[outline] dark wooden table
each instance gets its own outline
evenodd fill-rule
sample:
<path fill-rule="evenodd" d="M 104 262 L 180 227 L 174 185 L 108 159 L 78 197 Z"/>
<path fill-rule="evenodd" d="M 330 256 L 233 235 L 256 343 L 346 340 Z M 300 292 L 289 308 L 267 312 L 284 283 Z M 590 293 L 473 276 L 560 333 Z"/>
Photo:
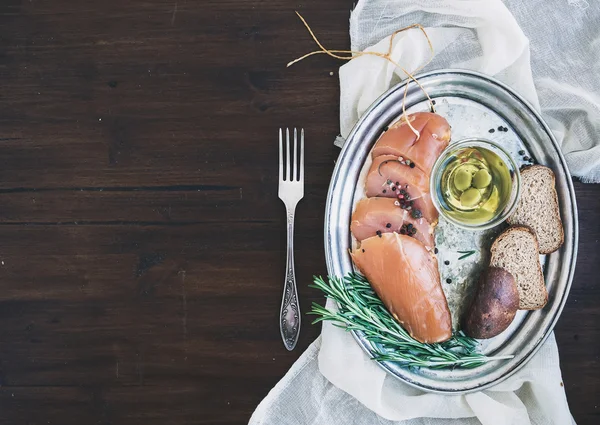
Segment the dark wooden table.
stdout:
<path fill-rule="evenodd" d="M 277 197 L 277 129 L 281 126 L 303 126 L 307 132 L 306 196 L 298 208 L 296 261 L 302 306 L 323 298 L 307 286 L 313 274 L 325 274 L 322 233 L 325 196 L 337 151 L 331 143 L 338 132 L 338 62 L 328 57 L 315 57 L 287 70 L 285 63 L 315 48 L 293 11 L 301 10 L 324 41 L 333 48 L 347 48 L 350 1 L 242 1 L 2 0 L 0 9 L 0 424 L 243 424 L 253 409 L 320 331 L 305 322 L 297 350 L 288 354 L 281 344 L 277 321 L 284 268 L 285 228 L 283 207 Z M 600 282 L 600 186 L 576 183 L 581 229 L 577 272 L 569 301 L 556 330 L 567 394 L 578 424 L 599 424 Z"/>

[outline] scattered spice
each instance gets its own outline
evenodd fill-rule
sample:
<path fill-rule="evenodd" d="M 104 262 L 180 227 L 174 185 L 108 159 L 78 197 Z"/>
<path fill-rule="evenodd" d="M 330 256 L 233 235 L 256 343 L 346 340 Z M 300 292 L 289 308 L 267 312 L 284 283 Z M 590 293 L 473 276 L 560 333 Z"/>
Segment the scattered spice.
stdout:
<path fill-rule="evenodd" d="M 412 224 L 406 224 L 402 226 L 400 230 L 400 234 L 411 236 L 413 236 L 416 234 L 417 230 Z"/>
<path fill-rule="evenodd" d="M 522 156 L 525 155 L 525 151 L 524 150 L 520 150 L 519 152 L 518 150 L 518 154 Z"/>
<path fill-rule="evenodd" d="M 363 248 L 362 250 L 363 254 L 365 251 Z"/>
<path fill-rule="evenodd" d="M 445 260 L 444 263 L 445 265 L 449 265 L 451 263 L 447 260 Z"/>
<path fill-rule="evenodd" d="M 418 219 L 422 217 L 422 214 L 420 210 L 415 209 L 415 210 L 412 211 L 411 216 L 416 219 Z"/>
<path fill-rule="evenodd" d="M 491 128 L 493 129 L 489 129 L 489 133 L 494 133 L 495 131 L 495 129 Z"/>
<path fill-rule="evenodd" d="M 385 190 L 384 188 L 382 192 L 385 194 L 387 192 L 386 188 Z"/>
<path fill-rule="evenodd" d="M 388 131 L 389 129 L 388 125 L 387 127 L 386 125 L 383 129 L 384 132 Z"/>
<path fill-rule="evenodd" d="M 446 283 L 450 284 L 451 282 L 452 284 L 452 281 L 449 277 L 447 280 L 446 278 Z"/>
<path fill-rule="evenodd" d="M 400 189 L 397 195 L 399 201 L 400 207 L 407 210 L 411 210 L 412 208 L 410 203 L 411 199 L 411 197 L 405 189 Z M 417 218 L 419 217 L 415 217 L 413 218 Z"/>
<path fill-rule="evenodd" d="M 380 237 L 381 239 L 382 235 L 382 232 L 379 230 L 377 230 L 376 235 Z"/>
<path fill-rule="evenodd" d="M 524 156 L 523 159 L 525 161 L 530 161 L 530 157 L 526 156 Z"/>
<path fill-rule="evenodd" d="M 415 164 L 411 162 L 409 166 L 411 167 L 409 168 L 414 168 L 415 166 Z"/>
<path fill-rule="evenodd" d="M 498 129 L 498 131 L 502 132 L 503 130 L 503 126 L 499 126 Z"/>
<path fill-rule="evenodd" d="M 387 223 L 386 226 L 386 228 L 391 228 L 391 223 Z"/>
<path fill-rule="evenodd" d="M 436 253 L 437 255 L 439 251 L 436 247 L 434 250 L 435 255 Z"/>

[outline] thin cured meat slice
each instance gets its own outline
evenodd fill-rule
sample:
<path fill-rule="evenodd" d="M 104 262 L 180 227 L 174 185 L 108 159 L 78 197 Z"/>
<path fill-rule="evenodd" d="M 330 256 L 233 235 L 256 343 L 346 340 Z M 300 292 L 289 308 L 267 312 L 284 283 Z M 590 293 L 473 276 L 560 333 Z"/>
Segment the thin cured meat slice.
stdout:
<path fill-rule="evenodd" d="M 376 143 L 372 152 L 373 158 L 384 155 L 390 155 L 413 162 L 429 177 L 433 164 L 449 143 L 451 135 L 450 125 L 445 118 L 437 114 L 428 112 L 417 112 L 402 118 L 385 132 Z M 419 132 L 418 137 L 408 125 L 407 119 L 413 128 Z"/>
<path fill-rule="evenodd" d="M 437 260 L 417 239 L 393 232 L 383 234 L 363 240 L 360 246 L 351 253 L 355 265 L 368 280 L 391 314 L 413 338 L 424 343 L 442 342 L 448 340 L 452 333 L 451 316 L 445 296 L 441 286 Z"/>
<path fill-rule="evenodd" d="M 417 188 L 422 192 L 429 192 L 429 176 L 418 168 L 409 166 L 398 161 L 398 157 L 390 155 L 385 155 L 374 158 L 367 176 L 367 196 L 381 196 L 382 189 L 386 189 L 385 186 L 386 181 L 395 182 L 399 181 L 402 185 L 406 185 Z M 370 192 L 374 195 L 369 195 Z"/>
<path fill-rule="evenodd" d="M 359 201 L 352 216 L 351 225 L 351 231 L 357 240 L 361 241 L 370 237 L 383 233 L 395 232 L 413 237 L 423 243 L 428 250 L 432 250 L 434 246 L 433 228 L 427 220 L 423 218 L 417 219 L 411 217 L 410 212 L 403 209 L 396 205 L 397 201 L 387 198 L 366 198 Z"/>
<path fill-rule="evenodd" d="M 428 177 L 420 170 L 398 162 L 394 156 L 381 156 L 374 159 L 366 177 L 365 188 L 367 197 L 376 197 L 395 198 L 401 206 L 408 210 L 413 218 L 424 218 L 434 225 L 438 220 L 438 213 L 433 204 L 429 191 L 429 184 Z"/>

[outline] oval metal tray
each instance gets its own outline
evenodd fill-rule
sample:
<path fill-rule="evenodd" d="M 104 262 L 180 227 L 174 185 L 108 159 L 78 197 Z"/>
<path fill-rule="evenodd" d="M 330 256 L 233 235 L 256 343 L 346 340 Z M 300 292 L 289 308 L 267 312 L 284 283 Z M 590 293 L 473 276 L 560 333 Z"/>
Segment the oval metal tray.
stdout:
<path fill-rule="evenodd" d="M 465 393 L 483 389 L 499 382 L 514 373 L 534 355 L 554 327 L 568 296 L 576 260 L 578 231 L 577 212 L 574 190 L 565 160 L 554 137 L 537 112 L 522 98 L 505 85 L 487 76 L 470 71 L 454 70 L 442 70 L 419 75 L 418 80 L 436 102 L 437 112 L 446 117 L 452 127 L 452 141 L 473 137 L 485 137 L 501 144 L 521 164 L 525 163 L 517 152 L 523 150 L 538 163 L 548 166 L 554 171 L 565 235 L 564 245 L 557 251 L 540 259 L 544 265 L 544 273 L 550 300 L 543 309 L 531 312 L 520 311 L 510 327 L 497 337 L 482 342 L 479 350 L 490 355 L 514 355 L 513 359 L 491 362 L 473 369 L 433 370 L 425 368 L 409 369 L 392 362 L 380 362 L 380 367 L 411 385 L 427 391 L 449 393 Z M 386 126 L 401 116 L 405 84 L 401 84 L 392 88 L 373 103 L 354 127 L 342 149 L 334 170 L 327 199 L 325 221 L 325 247 L 328 272 L 331 276 L 343 276 L 354 270 L 348 251 L 354 242 L 349 230 L 350 219 L 355 203 L 364 196 L 363 185 L 364 172 L 370 163 L 370 151 Z M 441 220 L 436 232 L 436 243 L 444 290 L 447 296 L 455 327 L 481 268 L 487 264 L 487 252 L 493 238 L 502 228 L 498 227 L 484 232 L 467 232 Z M 410 84 L 405 104 L 408 112 L 427 111 L 429 106 L 423 93 L 415 84 Z M 371 343 L 359 332 L 353 332 L 356 340 L 367 353 L 371 355 Z M 459 251 L 472 249 L 478 252 L 465 261 L 458 261 Z M 508 127 L 508 132 L 496 130 L 499 126 Z M 453 284 L 445 284 L 445 278 L 450 278 Z M 450 261 L 450 266 L 443 265 L 445 260 Z"/>

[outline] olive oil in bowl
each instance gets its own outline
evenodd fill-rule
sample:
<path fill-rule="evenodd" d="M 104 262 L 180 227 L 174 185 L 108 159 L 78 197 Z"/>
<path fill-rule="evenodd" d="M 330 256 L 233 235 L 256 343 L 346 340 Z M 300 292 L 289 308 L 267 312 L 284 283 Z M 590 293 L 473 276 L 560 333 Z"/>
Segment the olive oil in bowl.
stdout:
<path fill-rule="evenodd" d="M 518 199 L 520 178 L 518 168 L 510 156 L 498 145 L 490 141 L 478 139 L 469 139 L 450 145 L 442 154 L 433 167 L 431 179 L 431 188 L 434 204 L 440 213 L 450 221 L 462 227 L 474 229 L 484 229 L 492 227 L 505 219 L 516 207 Z"/>

